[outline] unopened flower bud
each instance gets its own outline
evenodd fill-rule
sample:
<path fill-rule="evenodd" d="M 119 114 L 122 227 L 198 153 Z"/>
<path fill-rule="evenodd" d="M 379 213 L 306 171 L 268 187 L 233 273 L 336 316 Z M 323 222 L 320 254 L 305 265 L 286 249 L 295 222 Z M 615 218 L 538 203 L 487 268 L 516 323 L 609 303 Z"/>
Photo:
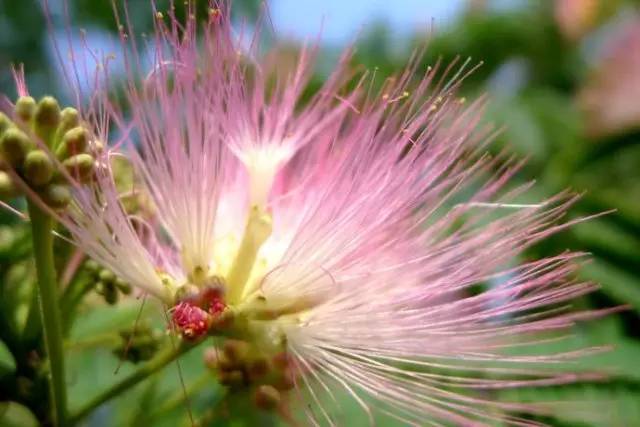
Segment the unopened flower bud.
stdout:
<path fill-rule="evenodd" d="M 248 374 L 251 380 L 256 380 L 261 378 L 265 376 L 269 371 L 269 365 L 266 359 L 262 358 L 258 358 L 258 359 L 251 361 L 247 369 Z"/>
<path fill-rule="evenodd" d="M 17 117 L 25 122 L 29 122 L 32 118 L 36 109 L 36 102 L 33 97 L 27 96 L 23 96 L 18 98 L 14 107 L 14 111 Z"/>
<path fill-rule="evenodd" d="M 26 156 L 30 146 L 30 141 L 27 135 L 17 128 L 13 127 L 5 131 L 5 132 L 0 141 L 0 154 L 5 161 L 15 168 L 20 167 Z"/>
<path fill-rule="evenodd" d="M 123 330 L 119 332 L 121 339 L 120 345 L 114 349 L 114 353 L 121 359 L 130 361 L 134 363 L 151 359 L 158 350 L 160 342 L 160 335 L 145 322 L 143 321 L 131 329 Z"/>
<path fill-rule="evenodd" d="M 232 339 L 229 339 L 224 342 L 223 347 L 223 351 L 225 355 L 230 360 L 234 362 L 241 361 L 245 359 L 249 352 L 249 344 L 244 341 Z"/>
<path fill-rule="evenodd" d="M 243 385 L 244 381 L 244 376 L 241 370 L 234 370 L 230 371 L 218 371 L 218 380 L 222 385 L 229 386 L 238 386 Z"/>
<path fill-rule="evenodd" d="M 63 135 L 69 130 L 78 126 L 79 124 L 79 115 L 78 111 L 74 108 L 70 107 L 66 107 L 61 111 L 60 118 L 60 123 L 57 131 L 59 135 Z"/>
<path fill-rule="evenodd" d="M 4 133 L 5 131 L 11 127 L 12 123 L 11 121 L 4 113 L 0 112 L 0 138 Z"/>
<path fill-rule="evenodd" d="M 77 154 L 63 161 L 63 165 L 71 176 L 81 182 L 87 181 L 93 174 L 95 161 L 91 155 L 86 153 Z"/>
<path fill-rule="evenodd" d="M 71 194 L 69 188 L 65 185 L 53 183 L 50 183 L 42 190 L 41 195 L 44 201 L 50 206 L 55 209 L 60 209 L 64 208 L 68 205 L 71 200 Z"/>
<path fill-rule="evenodd" d="M 94 289 L 96 292 L 97 293 L 101 295 L 104 295 L 105 289 L 107 285 L 104 282 L 100 281 L 96 281 L 94 285 Z"/>
<path fill-rule="evenodd" d="M 254 402 L 256 406 L 260 409 L 268 411 L 275 409 L 280 405 L 281 401 L 281 397 L 280 393 L 277 389 L 272 386 L 268 385 L 260 385 L 256 390 L 254 394 Z"/>
<path fill-rule="evenodd" d="M 215 347 L 209 347 L 205 349 L 203 357 L 204 363 L 207 368 L 211 370 L 217 370 L 219 367 L 219 360 L 221 355 L 219 349 Z"/>
<path fill-rule="evenodd" d="M 127 295 L 131 294 L 132 290 L 132 286 L 128 283 L 122 279 L 118 278 L 116 278 L 114 282 L 115 286 L 117 287 L 119 291 L 125 295 Z"/>
<path fill-rule="evenodd" d="M 62 138 L 62 142 L 56 150 L 56 157 L 60 159 L 64 159 L 71 155 L 76 154 L 83 153 L 86 149 L 89 137 L 88 132 L 84 127 L 78 126 L 65 132 Z"/>
<path fill-rule="evenodd" d="M 8 173 L 4 171 L 0 171 L 0 200 L 5 200 L 10 199 L 19 195 L 20 193 L 14 183 L 12 177 Z"/>
<path fill-rule="evenodd" d="M 289 391 L 295 387 L 295 381 L 293 377 L 293 374 L 291 370 L 285 370 L 278 378 L 273 385 L 279 390 L 284 391 Z"/>
<path fill-rule="evenodd" d="M 231 371 L 241 369 L 243 368 L 243 364 L 237 361 L 233 361 L 228 358 L 221 350 L 218 357 L 218 367 L 219 371 Z"/>
<path fill-rule="evenodd" d="M 88 259 L 84 264 L 85 268 L 89 271 L 92 272 L 97 273 L 100 268 L 100 265 L 95 261 L 91 259 Z"/>
<path fill-rule="evenodd" d="M 287 370 L 290 364 L 289 357 L 286 352 L 281 352 L 277 354 L 272 358 L 272 360 L 273 366 L 277 369 L 282 370 Z"/>
<path fill-rule="evenodd" d="M 233 310 L 227 309 L 218 314 L 213 316 L 210 327 L 212 331 L 222 331 L 231 327 L 235 320 L 235 315 Z"/>
<path fill-rule="evenodd" d="M 61 109 L 56 99 L 50 96 L 44 96 L 38 103 L 34 115 L 34 127 L 36 134 L 42 138 L 46 142 L 50 145 L 52 137 L 60 122 L 61 116 Z"/>
<path fill-rule="evenodd" d="M 36 149 L 28 153 L 24 162 L 23 169 L 24 167 L 24 176 L 29 183 L 35 186 L 41 186 L 46 184 L 51 180 L 54 171 L 54 167 L 52 162 L 48 155 L 43 150 Z"/>
<path fill-rule="evenodd" d="M 113 283 L 112 282 L 108 283 L 104 283 L 102 295 L 103 295 L 104 299 L 109 305 L 113 305 L 117 303 L 118 299 L 118 293 L 117 289 Z"/>
<path fill-rule="evenodd" d="M 115 275 L 112 271 L 103 268 L 99 271 L 98 276 L 99 280 L 106 283 L 113 283 L 115 280 Z"/>

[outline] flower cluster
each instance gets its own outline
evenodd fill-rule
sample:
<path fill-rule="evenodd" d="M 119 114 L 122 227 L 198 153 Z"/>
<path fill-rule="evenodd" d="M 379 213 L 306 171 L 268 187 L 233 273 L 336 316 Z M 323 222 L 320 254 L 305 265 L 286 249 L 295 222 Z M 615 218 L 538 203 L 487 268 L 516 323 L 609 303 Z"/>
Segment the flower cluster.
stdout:
<path fill-rule="evenodd" d="M 492 389 L 573 382 L 580 376 L 542 368 L 540 364 L 565 360 L 580 353 L 535 354 L 535 344 L 595 313 L 567 312 L 568 302 L 594 289 L 594 285 L 572 280 L 577 253 L 532 261 L 519 261 L 524 250 L 562 227 L 555 225 L 575 198 L 565 193 L 533 206 L 516 203 L 529 186 L 503 190 L 519 165 L 510 158 L 485 154 L 492 133 L 481 126 L 483 100 L 469 103 L 455 95 L 466 64 L 420 70 L 420 54 L 415 55 L 404 72 L 380 82 L 376 75 L 357 77 L 349 72 L 350 52 L 345 53 L 325 83 L 309 97 L 307 90 L 316 51 L 304 47 L 293 66 L 285 66 L 283 49 L 263 55 L 242 37 L 234 38 L 228 11 L 212 6 L 202 26 L 191 5 L 185 22 L 180 23 L 173 13 L 156 12 L 155 32 L 146 46 L 152 54 L 152 67 L 145 68 L 131 30 L 120 24 L 123 62 L 126 66 L 128 110 L 126 116 L 109 101 L 108 59 L 100 60 L 100 70 L 89 108 L 77 107 L 98 141 L 109 141 L 109 123 L 118 126 L 118 138 L 106 146 L 88 183 L 72 186 L 72 200 L 64 211 L 55 213 L 81 249 L 131 286 L 164 302 L 176 329 L 189 341 L 220 333 L 228 340 L 207 359 L 223 384 L 254 391 L 256 405 L 290 415 L 297 404 L 313 425 L 336 425 L 331 402 L 339 393 L 351 396 L 370 417 L 383 413 L 411 425 L 450 423 L 473 426 L 498 421 L 521 425 L 528 422 L 512 414 L 541 408 L 498 401 L 490 394 Z M 124 154 L 129 160 L 135 177 L 129 189 L 121 189 L 113 175 L 114 159 Z M 122 200 L 129 197 L 143 197 L 147 210 L 132 213 Z"/>

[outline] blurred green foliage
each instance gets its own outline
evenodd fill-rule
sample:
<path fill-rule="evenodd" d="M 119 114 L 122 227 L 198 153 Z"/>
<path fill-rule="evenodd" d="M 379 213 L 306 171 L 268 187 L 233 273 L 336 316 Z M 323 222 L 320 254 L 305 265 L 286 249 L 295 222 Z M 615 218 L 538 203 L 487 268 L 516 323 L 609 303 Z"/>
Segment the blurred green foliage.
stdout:
<path fill-rule="evenodd" d="M 589 82 L 600 60 L 593 50 L 625 17 L 638 13 L 636 1 L 601 2 L 598 15 L 580 37 L 568 38 L 556 16 L 559 1 L 527 2 L 515 9 L 495 9 L 477 1 L 451 26 L 435 30 L 432 35 L 416 34 L 412 46 L 394 46 L 384 25 L 373 25 L 358 44 L 354 61 L 388 76 L 403 68 L 410 48 L 429 43 L 423 66 L 440 60 L 446 64 L 458 57 L 484 63 L 462 84 L 461 92 L 469 98 L 489 93 L 488 121 L 504 126 L 493 148 L 506 147 L 529 160 L 517 177 L 522 181 L 537 180 L 533 196 L 539 200 L 568 188 L 585 194 L 570 212 L 571 219 L 610 212 L 570 228 L 535 247 L 530 255 L 550 255 L 569 249 L 591 252 L 591 260 L 580 271 L 581 278 L 602 284 L 602 289 L 579 304 L 600 309 L 628 303 L 631 308 L 621 314 L 575 328 L 574 345 L 614 345 L 613 351 L 587 358 L 579 369 L 603 369 L 611 373 L 610 381 L 536 389 L 521 389 L 502 393 L 505 398 L 519 400 L 586 401 L 603 410 L 595 416 L 568 409 L 555 409 L 545 421 L 555 425 L 640 425 L 640 125 L 600 136 L 588 135 L 589 117 L 580 106 L 579 93 Z M 0 389 L 14 400 L 45 386 L 42 380 L 34 383 L 32 357 L 42 351 L 38 339 L 37 319 L 31 319 L 33 303 L 33 275 L 28 227 L 5 210 L 0 213 L 0 313 L 16 313 L 12 318 L 0 314 Z M 138 425 L 171 426 L 191 425 L 187 413 L 206 414 L 221 397 L 221 390 L 202 366 L 199 348 L 170 367 L 100 408 L 85 423 L 92 426 Z M 117 330 L 131 328 L 139 314 L 139 301 L 112 307 L 93 297 L 79 309 L 83 320 L 71 330 L 68 338 L 70 399 L 72 411 L 136 367 L 127 362 L 120 365 L 112 350 L 119 344 Z M 38 0 L 22 0 L 19 7 L 13 0 L 0 0 L 0 93 L 15 94 L 9 64 L 24 63 L 32 93 L 39 94 L 59 90 L 49 85 L 58 80 L 47 43 L 47 25 Z M 70 19 L 75 26 L 115 31 L 110 1 L 78 0 L 69 2 Z M 0 403 L 0 426 L 37 426 L 33 413 L 41 417 L 42 404 L 27 401 L 32 411 L 15 402 Z M 129 14 L 138 33 L 151 32 L 153 21 L 146 1 L 129 1 Z M 261 6 L 258 1 L 234 1 L 238 16 L 256 17 Z M 146 305 L 141 318 L 154 320 L 162 332 L 162 308 Z M 214 419 L 214 425 L 268 425 L 273 421 Z M 87 291 L 81 284 L 65 297 L 75 305 Z M 64 242 L 58 242 L 61 269 L 71 250 Z M 52 25 L 63 28 L 65 18 L 56 7 Z M 17 342 L 24 333 L 34 333 L 27 347 Z M 366 419 L 351 416 L 349 425 L 366 425 Z M 328 48 L 325 57 L 335 57 L 335 52 Z M 168 2 L 158 1 L 160 11 Z M 324 77 L 318 73 L 315 85 Z"/>

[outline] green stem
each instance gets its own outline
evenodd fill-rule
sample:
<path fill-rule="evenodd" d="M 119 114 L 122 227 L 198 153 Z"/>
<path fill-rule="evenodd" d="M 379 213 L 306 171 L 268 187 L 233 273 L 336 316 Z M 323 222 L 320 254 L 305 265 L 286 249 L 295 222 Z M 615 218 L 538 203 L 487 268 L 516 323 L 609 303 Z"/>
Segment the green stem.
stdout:
<path fill-rule="evenodd" d="M 173 396 L 166 400 L 160 405 L 149 415 L 149 419 L 152 420 L 164 417 L 170 412 L 183 405 L 187 399 L 206 387 L 216 383 L 209 371 L 204 374 L 186 388 L 186 390 L 178 390 Z M 213 404 L 210 401 L 209 404 Z"/>
<path fill-rule="evenodd" d="M 95 397 L 73 414 L 70 418 L 70 425 L 75 425 L 93 411 L 103 404 L 144 380 L 160 370 L 183 354 L 196 347 L 196 345 L 183 341 L 178 345 L 172 345 L 166 348 L 135 371 Z"/>
<path fill-rule="evenodd" d="M 40 311 L 40 303 L 39 292 L 35 283 L 32 287 L 32 293 L 24 328 L 22 335 L 22 340 L 27 343 L 37 342 L 40 338 L 41 326 L 42 325 Z"/>
<path fill-rule="evenodd" d="M 46 349 L 49 362 L 50 376 L 51 398 L 53 402 L 53 417 L 54 425 L 61 427 L 66 427 L 66 407 L 67 401 L 66 394 L 62 329 L 60 311 L 58 303 L 58 292 L 53 253 L 53 229 L 54 219 L 34 204 L 29 203 L 29 212 L 32 231 L 33 251 L 36 267 L 41 317 Z"/>

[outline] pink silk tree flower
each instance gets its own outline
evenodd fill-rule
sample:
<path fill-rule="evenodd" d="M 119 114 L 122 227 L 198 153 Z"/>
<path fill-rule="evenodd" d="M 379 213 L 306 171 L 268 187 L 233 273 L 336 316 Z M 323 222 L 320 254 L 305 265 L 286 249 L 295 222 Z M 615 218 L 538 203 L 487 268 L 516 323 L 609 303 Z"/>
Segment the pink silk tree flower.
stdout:
<path fill-rule="evenodd" d="M 568 224 L 556 225 L 576 197 L 564 193 L 538 204 L 520 204 L 516 201 L 530 186 L 504 190 L 520 164 L 502 155 L 493 157 L 485 152 L 493 134 L 481 125 L 483 100 L 468 103 L 455 95 L 466 65 L 436 66 L 420 73 L 417 53 L 402 74 L 386 79 L 378 91 L 376 76 L 357 78 L 348 72 L 349 52 L 342 57 L 336 70 L 310 99 L 302 100 L 312 71 L 314 49 L 302 49 L 294 68 L 278 67 L 278 49 L 263 57 L 234 34 L 227 9 L 213 5 L 203 26 L 190 5 L 185 23 L 157 11 L 155 33 L 138 46 L 127 20 L 119 22 L 127 80 L 128 114 L 122 113 L 107 97 L 116 80 L 109 74 L 108 59 L 90 51 L 72 57 L 69 82 L 78 89 L 81 81 L 74 81 L 93 59 L 100 65 L 89 106 L 79 110 L 93 141 L 112 142 L 95 154 L 98 166 L 89 184 L 72 180 L 72 203 L 62 211 L 51 212 L 65 225 L 80 249 L 146 294 L 159 298 L 172 314 L 173 322 L 186 341 L 222 333 L 226 338 L 220 358 L 213 363 L 220 381 L 232 390 L 250 390 L 258 407 L 277 411 L 294 424 L 296 406 L 305 425 L 350 425 L 336 418 L 338 395 L 349 395 L 372 420 L 381 413 L 410 425 L 488 425 L 499 421 L 514 425 L 536 425 L 517 414 L 543 411 L 546 407 L 499 401 L 493 391 L 505 388 L 552 385 L 580 380 L 581 375 L 552 368 L 592 349 L 552 354 L 536 353 L 536 344 L 558 337 L 577 321 L 604 313 L 569 311 L 571 301 L 596 289 L 573 278 L 579 254 L 568 253 L 533 261 L 522 261 L 523 251 Z M 112 169 L 118 155 L 130 159 L 135 185 L 124 194 Z M 143 194 L 149 206 L 143 214 L 125 209 L 124 198 Z M 116 138 L 109 134 L 110 124 L 117 124 Z"/>

